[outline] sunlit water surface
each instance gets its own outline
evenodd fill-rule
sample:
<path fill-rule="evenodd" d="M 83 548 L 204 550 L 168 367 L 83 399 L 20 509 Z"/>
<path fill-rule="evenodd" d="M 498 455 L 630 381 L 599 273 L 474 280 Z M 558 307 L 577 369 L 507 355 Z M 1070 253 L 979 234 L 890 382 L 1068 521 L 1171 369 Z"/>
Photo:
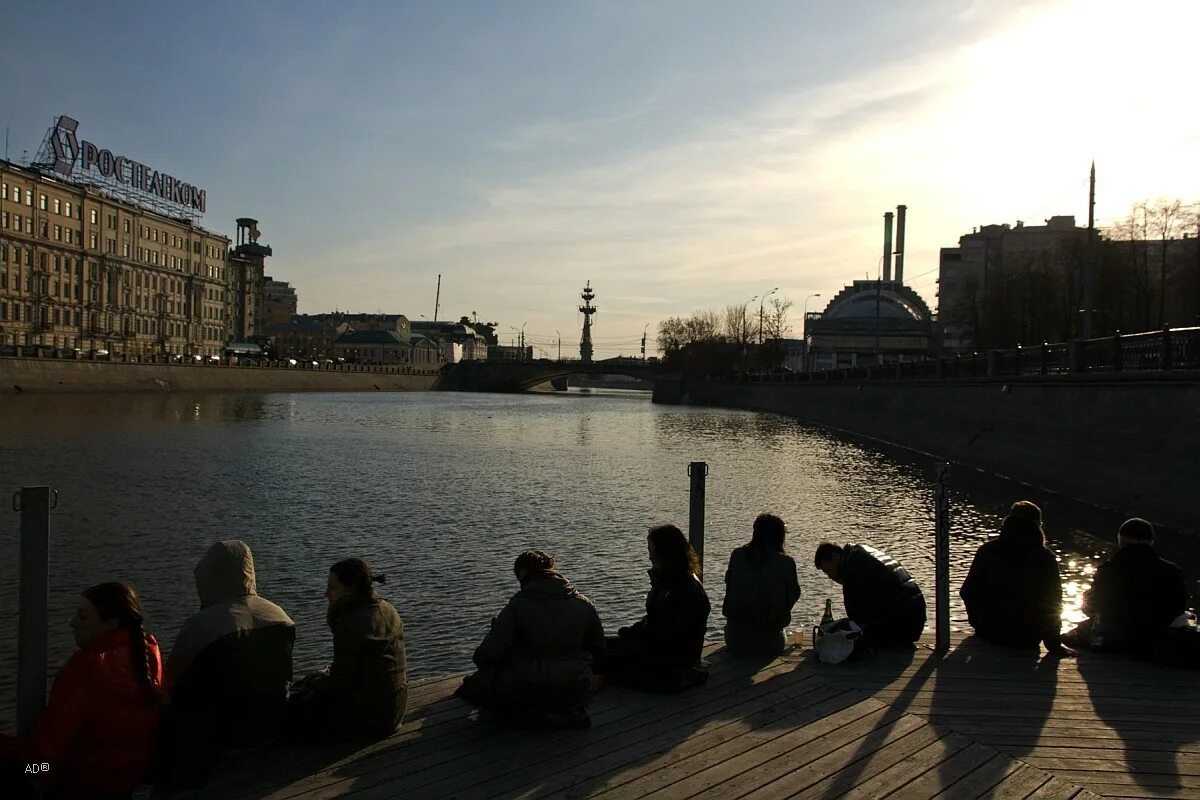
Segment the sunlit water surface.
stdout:
<path fill-rule="evenodd" d="M 596 604 L 608 630 L 639 617 L 647 588 L 645 529 L 658 521 L 688 522 L 688 462 L 708 461 L 705 585 L 711 598 L 710 638 L 720 636 L 723 569 L 731 549 L 747 540 L 754 515 L 769 510 L 785 518 L 804 593 L 794 616 L 795 625 L 811 626 L 828 595 L 840 606 L 840 590 L 811 566 L 811 552 L 821 540 L 870 542 L 898 557 L 921 582 L 933 606 L 933 464 L 898 451 L 881 452 L 774 415 L 705 408 L 654 406 L 644 392 L 609 391 L 563 395 L 355 394 L 19 396 L 0 399 L 0 487 L 47 484 L 60 492 L 51 523 L 51 666 L 55 670 L 74 650 L 67 622 L 81 589 L 104 580 L 127 580 L 139 590 L 151 629 L 168 648 L 185 617 L 197 608 L 191 568 L 213 541 L 240 537 L 254 549 L 260 593 L 280 604 L 297 622 L 296 672 L 319 667 L 331 658 L 322 590 L 329 565 L 344 556 L 359 555 L 390 577 L 382 591 L 405 619 L 410 676 L 418 677 L 470 668 L 470 654 L 498 609 L 517 588 L 510 569 L 516 553 L 533 546 L 552 552 L 564 573 Z M 953 622 L 966 624 L 956 592 L 975 547 L 994 531 L 1007 505 L 1027 494 L 1021 487 L 960 470 L 952 477 Z M 1078 599 L 1110 545 L 1082 531 L 1111 535 L 1117 520 L 1083 507 L 1034 497 L 1047 504 L 1047 532 L 1061 560 L 1068 623 L 1079 619 Z M 15 680 L 19 514 L 8 513 L 0 537 L 0 720 L 11 721 Z"/>

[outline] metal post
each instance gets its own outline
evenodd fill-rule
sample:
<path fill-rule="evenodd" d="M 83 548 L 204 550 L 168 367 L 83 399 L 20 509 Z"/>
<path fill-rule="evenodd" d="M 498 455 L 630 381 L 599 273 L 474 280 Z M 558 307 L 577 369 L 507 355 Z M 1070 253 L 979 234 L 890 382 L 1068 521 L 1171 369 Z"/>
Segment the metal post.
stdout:
<path fill-rule="evenodd" d="M 705 482 L 708 471 L 707 462 L 690 462 L 688 469 L 688 474 L 690 478 L 690 501 L 688 538 L 699 559 L 701 567 L 701 579 L 703 575 L 704 551 L 705 486 Z"/>
<path fill-rule="evenodd" d="M 1172 354 L 1171 349 L 1172 345 L 1171 338 L 1171 329 L 1169 325 L 1164 325 L 1161 334 L 1161 344 L 1160 365 L 1162 370 L 1168 370 L 1172 369 Z"/>
<path fill-rule="evenodd" d="M 17 710 L 17 735 L 31 735 L 37 716 L 45 705 L 48 662 L 48 560 L 49 514 L 51 507 L 51 489 L 47 486 L 24 487 L 13 495 L 13 508 L 21 513 L 19 618 L 18 635 Z"/>
<path fill-rule="evenodd" d="M 938 463 L 936 474 L 935 501 L 935 601 L 936 651 L 943 653 L 950 649 L 950 538 L 948 481 L 949 463 Z"/>

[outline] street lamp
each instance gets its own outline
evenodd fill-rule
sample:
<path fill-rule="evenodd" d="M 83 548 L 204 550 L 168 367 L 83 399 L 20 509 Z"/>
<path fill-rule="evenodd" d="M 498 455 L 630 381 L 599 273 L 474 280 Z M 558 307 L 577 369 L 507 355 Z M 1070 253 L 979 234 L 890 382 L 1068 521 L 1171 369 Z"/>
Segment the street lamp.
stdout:
<path fill-rule="evenodd" d="M 561 361 L 561 333 L 556 329 L 557 338 L 558 356 L 558 360 Z"/>
<path fill-rule="evenodd" d="M 759 344 L 763 344 L 763 321 L 764 305 L 766 297 L 778 290 L 778 287 L 774 287 L 762 295 L 760 299 L 759 337 Z"/>

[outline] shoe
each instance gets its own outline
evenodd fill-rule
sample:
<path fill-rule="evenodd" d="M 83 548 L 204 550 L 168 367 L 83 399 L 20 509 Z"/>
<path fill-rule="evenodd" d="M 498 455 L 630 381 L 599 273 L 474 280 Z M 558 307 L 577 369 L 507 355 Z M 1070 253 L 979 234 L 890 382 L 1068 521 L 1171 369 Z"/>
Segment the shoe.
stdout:
<path fill-rule="evenodd" d="M 565 724 L 565 729 L 576 730 L 587 729 L 591 727 L 591 720 L 586 708 L 582 707 L 576 707 L 567 712 Z"/>

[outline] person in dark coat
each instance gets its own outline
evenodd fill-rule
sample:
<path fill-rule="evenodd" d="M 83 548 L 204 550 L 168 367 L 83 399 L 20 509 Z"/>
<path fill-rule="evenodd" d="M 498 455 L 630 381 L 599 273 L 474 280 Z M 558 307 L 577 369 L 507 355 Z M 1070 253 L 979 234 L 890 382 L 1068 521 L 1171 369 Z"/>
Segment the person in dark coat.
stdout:
<path fill-rule="evenodd" d="M 843 588 L 843 602 L 848 617 L 862 628 L 864 641 L 875 646 L 910 646 L 919 639 L 926 621 L 926 604 L 919 585 L 899 563 L 883 552 L 865 545 L 849 544 L 842 546 L 826 542 L 818 546 L 814 559 L 815 566 Z"/>
<path fill-rule="evenodd" d="M 248 545 L 235 539 L 213 544 L 195 567 L 194 576 L 201 609 L 186 620 L 175 640 L 164 670 L 171 700 L 160 725 L 156 782 L 168 790 L 203 785 L 222 750 L 260 744 L 278 736 L 285 717 L 288 687 L 292 678 L 292 652 L 296 633 L 292 621 L 280 607 L 257 594 L 253 557 Z"/>
<path fill-rule="evenodd" d="M 333 633 L 333 660 L 329 668 L 294 685 L 289 703 L 289 734 L 296 738 L 315 740 L 379 739 L 391 735 L 401 723 L 407 704 L 407 679 L 404 625 L 395 608 L 375 592 L 373 584 L 386 582 L 386 576 L 375 574 L 361 558 L 349 558 L 336 563 L 330 568 L 325 595 L 328 602 L 327 621 Z"/>
<path fill-rule="evenodd" d="M 654 690 L 677 691 L 707 679 L 707 673 L 696 668 L 702 653 L 711 607 L 706 593 L 697 576 L 700 568 L 698 557 L 679 528 L 673 525 L 663 525 L 649 529 L 648 550 L 652 567 L 649 571 L 651 589 L 647 597 L 645 617 L 632 626 L 619 629 L 617 637 L 609 637 L 601 671 L 608 681 Z"/>
<path fill-rule="evenodd" d="M 726 590 L 722 610 L 726 620 L 724 635 L 727 648 L 732 651 L 755 655 L 777 655 L 786 645 L 785 627 L 791 622 L 791 611 L 801 595 L 795 561 L 784 552 L 785 524 L 779 517 L 772 514 L 761 514 L 754 521 L 750 543 L 737 548 L 731 554 L 725 576 Z"/>
<path fill-rule="evenodd" d="M 1097 569 L 1091 587 L 1084 595 L 1083 611 L 1091 616 L 1091 636 L 1100 637 L 1104 650 L 1126 651 L 1149 657 L 1166 634 L 1172 622 L 1186 612 L 1188 600 L 1186 580 L 1182 571 L 1177 565 L 1161 557 L 1154 548 L 1154 527 L 1146 520 L 1135 518 L 1125 522 L 1118 531 L 1118 550 Z"/>
<path fill-rule="evenodd" d="M 999 536 L 981 545 L 977 551 L 960 593 L 976 635 L 993 643 L 1020 648 L 1037 648 L 1039 643 L 1044 643 L 1049 654 L 1059 657 L 1072 654 L 1061 644 L 1062 587 L 1056 557 L 1046 546 L 1040 507 L 1030 501 L 1019 501 L 1013 505 L 1001 525 Z"/>
<path fill-rule="evenodd" d="M 514 562 L 514 573 L 521 587 L 492 622 L 490 629 L 472 657 L 479 670 L 465 678 L 456 693 L 460 698 L 519 723 L 545 727 L 587 727 L 590 723 L 586 710 L 593 691 L 593 663 L 604 650 L 604 630 L 594 605 L 555 569 L 553 558 L 541 550 L 531 550 L 521 553 Z"/>
<path fill-rule="evenodd" d="M 83 592 L 71 624 L 79 648 L 56 675 L 48 702 L 38 715 L 31 735 L 16 737 L 0 734 L 0 779 L 12 777 L 14 785 L 4 796 L 13 800 L 25 797 L 99 798 L 125 797 L 142 782 L 150 767 L 156 724 L 165 699 L 161 691 L 162 667 L 158 646 L 153 636 L 145 632 L 141 607 L 134 589 L 120 582 L 98 584 Z M 48 770 L 37 775 L 37 788 L 47 795 L 35 794 L 26 782 L 28 764 L 48 764 Z"/>

